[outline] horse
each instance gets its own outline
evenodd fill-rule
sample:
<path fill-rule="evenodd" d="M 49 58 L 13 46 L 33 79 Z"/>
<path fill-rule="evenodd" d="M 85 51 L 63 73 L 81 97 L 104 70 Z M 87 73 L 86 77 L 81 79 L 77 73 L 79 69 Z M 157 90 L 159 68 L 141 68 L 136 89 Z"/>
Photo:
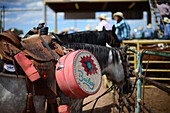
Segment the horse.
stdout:
<path fill-rule="evenodd" d="M 115 27 L 113 24 L 112 30 L 109 30 L 107 31 L 104 26 L 103 29 L 103 31 L 86 31 L 78 32 L 70 34 L 55 34 L 56 38 L 58 42 L 58 43 L 62 44 L 60 43 L 86 43 L 98 45 L 102 45 L 105 46 L 106 44 L 106 43 L 113 47 L 119 47 L 120 45 L 117 35 L 115 33 Z"/>
<path fill-rule="evenodd" d="M 116 84 L 122 89 L 125 82 L 124 69 L 122 62 L 123 64 L 121 57 L 125 57 L 120 53 L 122 52 L 121 49 L 117 48 L 111 48 L 99 45 L 90 44 L 84 43 L 64 43 L 61 45 L 67 48 L 71 48 L 75 50 L 84 49 L 85 49 L 91 52 L 97 59 L 101 67 L 102 73 L 108 75 L 107 77 Z M 127 58 L 126 58 L 125 62 L 127 62 L 126 67 L 126 69 L 128 69 L 128 65 Z"/>
<path fill-rule="evenodd" d="M 128 69 L 129 65 L 126 54 L 125 54 L 127 49 L 126 47 L 122 49 L 118 48 L 112 48 L 104 46 L 91 44 L 83 43 L 63 43 L 62 46 L 67 48 L 71 48 L 75 50 L 84 49 L 85 49 L 91 52 L 97 59 L 100 65 L 102 72 L 103 75 L 106 74 L 107 78 L 111 81 L 113 85 L 117 85 L 119 89 L 119 92 L 120 98 L 122 97 L 124 93 L 128 94 L 132 86 L 129 86 L 129 73 Z M 81 104 L 83 100 L 81 98 L 80 102 Z"/>

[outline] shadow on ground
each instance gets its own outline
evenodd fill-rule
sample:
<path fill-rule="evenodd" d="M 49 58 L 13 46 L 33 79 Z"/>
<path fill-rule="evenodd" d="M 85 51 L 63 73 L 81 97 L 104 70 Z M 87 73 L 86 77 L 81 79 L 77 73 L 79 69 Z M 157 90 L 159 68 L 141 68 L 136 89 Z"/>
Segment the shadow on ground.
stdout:
<path fill-rule="evenodd" d="M 93 112 L 94 113 L 111 113 L 111 109 L 113 106 L 113 104 L 111 104 L 103 107 L 95 108 Z M 91 112 L 91 108 L 90 110 L 86 110 L 82 112 L 84 113 L 90 113 Z M 92 106 L 91 105 L 91 107 L 92 107 Z"/>

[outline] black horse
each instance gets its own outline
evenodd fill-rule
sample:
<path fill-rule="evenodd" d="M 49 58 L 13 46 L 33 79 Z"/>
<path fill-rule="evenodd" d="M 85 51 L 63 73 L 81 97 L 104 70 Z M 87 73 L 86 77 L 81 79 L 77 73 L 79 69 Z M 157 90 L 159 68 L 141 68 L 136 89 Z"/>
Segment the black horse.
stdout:
<path fill-rule="evenodd" d="M 115 25 L 114 27 L 113 25 L 112 30 L 108 31 L 103 27 L 103 31 L 88 31 L 78 32 L 70 34 L 63 34 L 65 35 L 61 34 L 53 34 L 56 38 L 58 42 L 59 44 L 60 42 L 60 44 L 64 42 L 65 43 L 86 43 L 98 45 L 102 45 L 105 46 L 107 42 L 110 46 L 115 47 L 119 47 L 120 45 L 119 40 L 118 42 L 118 38 L 115 33 Z"/>

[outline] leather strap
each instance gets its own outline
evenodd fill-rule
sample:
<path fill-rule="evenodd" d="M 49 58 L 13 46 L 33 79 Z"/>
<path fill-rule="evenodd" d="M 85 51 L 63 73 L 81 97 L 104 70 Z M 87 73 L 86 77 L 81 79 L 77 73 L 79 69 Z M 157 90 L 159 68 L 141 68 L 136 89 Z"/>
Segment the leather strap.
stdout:
<path fill-rule="evenodd" d="M 112 35 L 110 35 L 111 39 L 111 42 L 110 40 L 109 45 L 113 44 L 114 39 Z"/>
<path fill-rule="evenodd" d="M 14 54 L 12 49 L 7 45 L 8 47 L 8 49 L 10 53 L 10 57 L 12 58 L 12 62 L 14 66 L 16 75 L 18 79 L 18 71 L 17 70 L 15 61 L 13 57 L 14 57 Z"/>
<path fill-rule="evenodd" d="M 51 49 L 41 36 L 40 34 L 39 36 L 42 41 L 44 45 L 50 52 L 55 59 L 57 62 L 58 60 L 58 58 Z"/>
<path fill-rule="evenodd" d="M 24 113 L 36 113 L 35 110 L 35 108 L 33 102 L 32 88 L 32 85 L 30 80 L 29 80 L 27 76 L 26 75 L 26 79 L 27 93 L 27 98 L 26 107 Z"/>

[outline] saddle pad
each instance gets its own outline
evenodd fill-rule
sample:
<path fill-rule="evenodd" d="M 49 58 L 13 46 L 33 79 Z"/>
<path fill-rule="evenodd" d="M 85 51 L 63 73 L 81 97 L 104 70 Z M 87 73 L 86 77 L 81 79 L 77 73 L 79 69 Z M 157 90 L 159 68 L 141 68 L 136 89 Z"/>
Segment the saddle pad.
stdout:
<path fill-rule="evenodd" d="M 39 73 L 35 67 L 34 66 L 32 62 L 21 52 L 17 54 L 14 56 L 14 57 L 23 70 L 30 80 L 32 82 L 36 81 L 37 79 L 41 78 Z"/>
<path fill-rule="evenodd" d="M 59 87 L 63 93 L 69 97 L 74 98 L 83 98 L 90 95 L 95 94 L 99 89 L 101 85 L 101 75 L 102 77 L 100 66 L 97 60 L 93 54 L 86 50 L 81 50 L 77 51 L 71 52 L 64 56 L 59 59 L 60 62 L 57 63 L 55 73 L 57 82 Z"/>

